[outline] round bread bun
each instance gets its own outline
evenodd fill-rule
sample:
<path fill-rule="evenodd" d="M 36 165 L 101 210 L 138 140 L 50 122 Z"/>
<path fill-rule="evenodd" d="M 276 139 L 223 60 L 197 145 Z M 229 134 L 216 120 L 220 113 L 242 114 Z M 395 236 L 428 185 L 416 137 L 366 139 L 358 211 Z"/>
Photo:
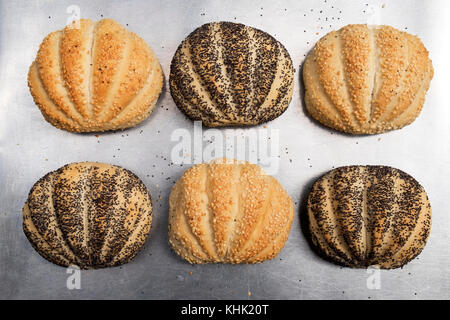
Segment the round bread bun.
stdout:
<path fill-rule="evenodd" d="M 330 32 L 318 41 L 304 63 L 303 72 L 306 108 L 313 118 L 328 127 L 351 134 L 375 134 L 401 128 L 413 122 L 420 113 L 433 73 L 433 67 L 426 48 L 418 37 L 388 26 L 347 25 L 339 30 Z"/>
<path fill-rule="evenodd" d="M 150 195 L 144 183 L 133 173 L 120 167 L 102 163 L 85 162 L 68 164 L 55 171 L 49 173 L 36 182 L 32 188 L 23 209 L 23 231 L 36 251 L 47 260 L 61 266 L 75 265 L 83 269 L 92 269 L 116 266 L 129 262 L 140 250 L 145 242 L 150 230 L 152 219 L 152 208 Z"/>
<path fill-rule="evenodd" d="M 204 125 L 210 127 L 241 125 L 257 125 L 274 119 L 281 115 L 287 108 L 291 100 L 294 82 L 294 70 L 289 54 L 282 44 L 265 32 L 242 24 L 227 22 L 212 22 L 201 26 L 192 32 L 179 46 L 172 60 L 169 79 L 171 94 L 177 106 L 192 120 L 201 120 Z"/>
<path fill-rule="evenodd" d="M 114 20 L 106 19 L 95 22 L 88 19 L 83 19 L 74 22 L 63 29 L 49 34 L 41 44 L 35 60 L 30 67 L 28 75 L 28 84 L 33 98 L 47 121 L 58 128 L 74 132 L 98 132 L 132 127 L 146 119 L 153 109 L 161 92 L 163 83 L 162 69 L 153 51 L 140 37 L 124 28 Z"/>
<path fill-rule="evenodd" d="M 371 266 L 377 266 L 384 269 L 389 269 L 401 267 L 419 255 L 425 245 L 430 232 L 431 224 L 431 207 L 425 190 L 413 177 L 397 169 L 385 166 L 349 166 L 335 169 L 329 172 L 316 181 L 308 197 L 307 207 L 308 213 L 310 234 L 312 238 L 312 242 L 322 256 L 340 265 L 355 268 L 365 268 Z"/>
<path fill-rule="evenodd" d="M 185 171 L 182 176 L 176 183 L 171 191 L 169 203 L 169 241 L 174 251 L 184 259 L 193 264 L 214 263 L 256 263 L 271 259 L 278 255 L 288 238 L 294 214 L 294 208 L 291 198 L 275 178 L 269 176 L 257 165 L 229 159 L 219 159 L 209 163 L 196 165 Z"/>

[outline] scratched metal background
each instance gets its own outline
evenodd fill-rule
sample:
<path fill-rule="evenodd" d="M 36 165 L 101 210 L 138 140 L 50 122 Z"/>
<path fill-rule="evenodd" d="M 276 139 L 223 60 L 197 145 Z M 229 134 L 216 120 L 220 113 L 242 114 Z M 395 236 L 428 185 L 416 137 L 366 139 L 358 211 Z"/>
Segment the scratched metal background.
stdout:
<path fill-rule="evenodd" d="M 176 1 L 172 0 L 152 1 L 0 1 L 0 299 L 39 298 L 88 299 L 92 298 L 133 299 L 413 299 L 450 298 L 450 248 L 449 243 L 450 221 L 448 183 L 450 175 L 450 109 L 448 103 L 449 65 L 450 1 L 332 1 Z M 167 241 L 168 196 L 172 185 L 187 166 L 170 165 L 171 133 L 178 128 L 192 129 L 192 124 L 176 107 L 167 89 L 170 61 L 179 43 L 195 28 L 204 23 L 221 20 L 235 21 L 259 28 L 273 35 L 287 47 L 296 68 L 295 89 L 290 108 L 280 117 L 266 125 L 271 129 L 280 129 L 280 169 L 276 176 L 289 192 L 296 204 L 296 215 L 287 245 L 276 259 L 257 265 L 188 265 L 172 252 Z M 141 36 L 152 46 L 164 69 L 166 86 L 154 112 L 143 124 L 125 131 L 101 134 L 73 134 L 56 129 L 45 122 L 29 93 L 26 80 L 28 68 L 34 58 L 41 40 L 49 33 L 63 27 L 70 15 L 67 11 L 70 5 L 79 6 L 82 17 L 98 20 L 104 17 L 113 18 Z M 304 111 L 299 71 L 306 55 L 320 37 L 347 24 L 368 22 L 390 25 L 420 36 L 430 52 L 435 72 L 422 114 L 413 124 L 397 131 L 373 136 L 348 136 L 331 131 L 311 120 Z M 44 174 L 70 162 L 86 160 L 99 161 L 121 165 L 135 172 L 147 184 L 154 200 L 154 221 L 150 236 L 144 248 L 132 262 L 121 267 L 81 272 L 81 290 L 67 290 L 66 285 L 66 269 L 53 265 L 42 258 L 33 250 L 22 232 L 21 209 L 31 186 Z M 402 269 L 380 272 L 381 288 L 373 290 L 367 287 L 368 272 L 342 268 L 323 260 L 311 251 L 301 230 L 299 209 L 309 187 L 315 178 L 334 167 L 350 164 L 381 164 L 397 167 L 413 175 L 427 190 L 433 209 L 433 227 L 427 246 L 420 256 Z"/>

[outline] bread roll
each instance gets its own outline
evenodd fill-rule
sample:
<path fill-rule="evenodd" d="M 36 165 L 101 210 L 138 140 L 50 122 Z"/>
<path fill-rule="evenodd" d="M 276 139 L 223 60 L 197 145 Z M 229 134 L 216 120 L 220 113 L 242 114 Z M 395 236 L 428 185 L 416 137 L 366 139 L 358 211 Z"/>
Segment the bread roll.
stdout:
<path fill-rule="evenodd" d="M 428 88 L 433 75 L 433 67 L 426 48 L 418 37 L 388 26 L 348 25 L 337 31 L 332 31 L 319 40 L 305 61 L 303 71 L 306 107 L 311 116 L 326 126 L 341 131 L 353 134 L 374 134 L 401 128 L 413 122 L 421 111 Z"/>
<path fill-rule="evenodd" d="M 190 263 L 258 263 L 275 257 L 282 249 L 288 237 L 294 214 L 293 204 L 288 194 L 274 177 L 266 175 L 258 165 L 232 160 L 223 161 L 219 159 L 208 164 L 199 164 L 185 171 L 171 191 L 169 203 L 169 241 L 175 252 Z"/>
<path fill-rule="evenodd" d="M 152 210 L 150 194 L 141 180 L 130 171 L 116 166 L 100 163 L 85 162 L 69 164 L 44 176 L 32 188 L 23 209 L 23 229 L 28 239 L 39 254 L 51 262 L 63 266 L 76 265 L 83 269 L 89 269 L 116 266 L 129 262 L 139 251 L 143 245 L 150 230 L 152 219 Z"/>
<path fill-rule="evenodd" d="M 194 120 L 201 120 L 205 126 L 212 127 L 239 125 L 255 125 L 275 119 L 287 109 L 292 96 L 294 71 L 289 54 L 282 44 L 265 32 L 240 24 L 228 22 L 214 22 L 203 25 L 192 32 L 179 46 L 172 60 L 169 83 L 171 94 L 177 106 L 190 118 Z"/>
<path fill-rule="evenodd" d="M 431 207 L 426 193 L 422 186 L 411 176 L 397 169 L 384 166 L 351 166 L 334 169 L 315 182 L 308 197 L 308 208 L 309 226 L 313 244 L 325 258 L 341 265 L 356 268 L 363 268 L 376 265 L 381 268 L 388 269 L 401 267 L 413 259 L 421 252 L 425 245 L 430 232 L 431 224 Z"/>
<path fill-rule="evenodd" d="M 58 31 L 51 33 L 43 40 L 35 60 L 29 69 L 28 82 L 31 93 L 46 120 L 58 128 L 75 132 L 90 132 L 122 129 L 134 126 L 147 118 L 154 107 L 162 88 L 163 80 L 161 67 L 151 48 L 135 34 L 125 29 L 118 23 L 110 19 L 104 19 L 98 22 L 82 19 Z"/>

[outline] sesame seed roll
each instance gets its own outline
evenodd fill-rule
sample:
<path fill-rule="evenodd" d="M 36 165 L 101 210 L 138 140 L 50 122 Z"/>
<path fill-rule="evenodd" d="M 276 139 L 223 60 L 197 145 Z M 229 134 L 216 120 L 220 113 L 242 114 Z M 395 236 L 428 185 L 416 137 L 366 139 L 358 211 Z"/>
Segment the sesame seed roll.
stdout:
<path fill-rule="evenodd" d="M 184 259 L 193 264 L 212 263 L 256 263 L 271 259 L 278 255 L 287 241 L 294 214 L 294 208 L 291 198 L 276 179 L 268 175 L 257 165 L 230 159 L 219 159 L 214 161 L 193 166 L 184 172 L 171 191 L 169 202 L 169 241 L 174 251 Z"/>
<path fill-rule="evenodd" d="M 433 76 L 433 67 L 426 48 L 418 37 L 387 26 L 348 25 L 339 30 L 330 32 L 318 41 L 304 63 L 303 72 L 306 108 L 312 117 L 324 125 L 343 132 L 354 134 L 375 134 L 401 128 L 413 122 L 419 114 L 424 103 L 425 96 Z"/>
<path fill-rule="evenodd" d="M 95 132 L 128 128 L 136 125 L 146 119 L 154 107 L 162 88 L 163 81 L 162 70 L 158 61 L 152 50 L 140 37 L 124 28 L 114 20 L 106 19 L 94 22 L 87 18 L 74 22 L 63 29 L 49 34 L 41 44 L 35 60 L 29 69 L 28 84 L 33 98 L 47 121 L 58 128 L 74 132 Z"/>

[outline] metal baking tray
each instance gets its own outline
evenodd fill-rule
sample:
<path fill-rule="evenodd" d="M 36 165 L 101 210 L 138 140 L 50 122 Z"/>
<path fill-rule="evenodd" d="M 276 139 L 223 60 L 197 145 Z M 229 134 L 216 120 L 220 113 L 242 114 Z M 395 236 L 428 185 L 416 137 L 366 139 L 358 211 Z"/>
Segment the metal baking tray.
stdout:
<path fill-rule="evenodd" d="M 293 1 L 92 1 L 0 1 L 0 298 L 7 299 L 351 299 L 450 299 L 450 224 L 448 182 L 450 175 L 450 111 L 445 94 L 449 82 L 449 44 L 441 36 L 450 33 L 450 1 L 351 1 L 315 0 Z M 167 231 L 169 193 L 173 184 L 190 164 L 173 163 L 171 154 L 177 143 L 177 132 L 194 133 L 194 124 L 179 111 L 171 98 L 168 86 L 170 62 L 178 45 L 194 28 L 211 21 L 236 21 L 267 31 L 283 43 L 289 52 L 296 68 L 294 95 L 288 110 L 277 119 L 264 125 L 241 129 L 245 135 L 259 129 L 279 137 L 277 168 L 271 172 L 289 192 L 295 204 L 296 214 L 287 244 L 279 256 L 273 260 L 255 265 L 190 265 L 179 258 L 169 247 Z M 98 20 L 104 17 L 113 18 L 145 39 L 154 50 L 161 63 L 165 76 L 165 87 L 155 109 L 148 119 L 136 127 L 123 131 L 95 134 L 76 134 L 58 130 L 47 123 L 34 103 L 27 87 L 27 72 L 41 41 L 48 33 L 61 28 L 71 19 L 78 16 Z M 419 36 L 430 52 L 435 71 L 422 113 L 414 123 L 400 130 L 373 136 L 352 136 L 338 133 L 321 126 L 307 115 L 302 100 L 301 64 L 317 40 L 328 32 L 351 23 L 387 24 Z M 150 189 L 154 206 L 154 218 L 150 236 L 143 249 L 133 261 L 120 267 L 80 272 L 80 289 L 69 289 L 67 283 L 70 276 L 66 269 L 49 263 L 35 252 L 23 234 L 21 210 L 30 188 L 43 175 L 67 163 L 76 161 L 98 161 L 120 165 L 135 172 Z M 396 167 L 414 176 L 425 188 L 431 201 L 433 212 L 433 224 L 428 244 L 418 258 L 401 269 L 386 271 L 343 268 L 322 260 L 311 250 L 301 228 L 300 209 L 310 186 L 318 176 L 335 167 L 351 164 L 380 164 Z M 193 160 L 194 151 L 185 160 Z"/>

